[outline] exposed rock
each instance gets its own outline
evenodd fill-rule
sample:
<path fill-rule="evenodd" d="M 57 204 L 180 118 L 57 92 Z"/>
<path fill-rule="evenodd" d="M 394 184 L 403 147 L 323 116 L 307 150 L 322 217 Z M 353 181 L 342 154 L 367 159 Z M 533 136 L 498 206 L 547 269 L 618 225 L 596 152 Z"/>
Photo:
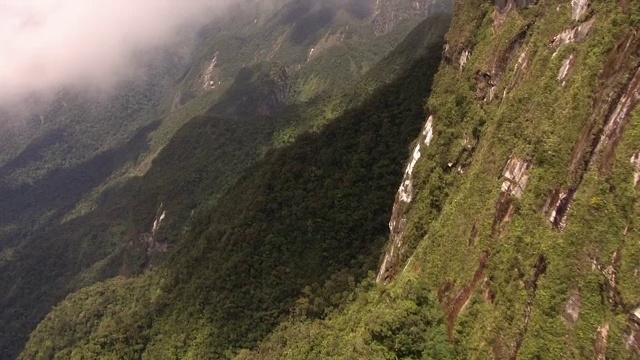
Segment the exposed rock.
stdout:
<path fill-rule="evenodd" d="M 633 165 L 634 169 L 634 186 L 636 186 L 637 187 L 640 182 L 640 151 L 636 151 L 634 155 L 631 158 L 630 163 Z"/>
<path fill-rule="evenodd" d="M 507 193 L 519 199 L 521 198 L 527 185 L 531 168 L 532 167 L 530 163 L 524 160 L 517 158 L 510 158 L 503 171 L 503 175 L 505 178 L 501 188 L 502 192 Z"/>
<path fill-rule="evenodd" d="M 161 215 L 154 221 L 152 229 L 152 234 L 154 234 L 158 231 L 163 220 L 165 219 L 166 215 L 166 211 L 163 211 Z"/>
<path fill-rule="evenodd" d="M 552 47 L 557 48 L 556 52 L 554 53 L 554 57 L 558 52 L 559 48 L 570 43 L 579 42 L 583 41 L 589 34 L 595 22 L 595 18 L 593 18 L 588 21 L 581 24 L 570 29 L 568 29 L 557 35 L 551 39 L 550 44 Z"/>
<path fill-rule="evenodd" d="M 214 89 L 219 83 L 216 79 L 217 65 L 219 51 L 218 53 L 217 51 L 209 66 L 206 70 L 203 76 L 203 87 L 205 91 L 209 91 Z"/>
<path fill-rule="evenodd" d="M 640 353 L 640 331 L 639 333 L 640 324 L 634 324 L 630 333 L 626 336 L 625 343 L 625 348 L 633 353 L 637 357 Z"/>
<path fill-rule="evenodd" d="M 470 283 L 469 283 L 461 289 L 454 292 L 454 286 L 450 283 L 445 284 L 438 293 L 439 300 L 443 305 L 448 322 L 448 330 L 450 335 L 452 335 L 459 315 L 465 311 L 468 307 L 476 290 L 481 284 L 486 282 L 486 271 L 489 260 L 489 252 L 484 252 L 480 258 L 478 266 Z M 491 293 L 489 296 L 493 296 Z"/>
<path fill-rule="evenodd" d="M 630 115 L 640 100 L 640 67 L 627 86 L 614 111 L 610 114 L 606 120 L 606 124 L 596 148 L 596 153 L 603 158 L 601 165 L 606 165 L 613 155 L 613 150 L 614 144 L 617 144 L 618 140 L 621 136 L 630 118 Z"/>
<path fill-rule="evenodd" d="M 579 291 L 575 290 L 570 297 L 565 305 L 565 319 L 572 324 L 574 324 L 578 321 L 580 313 L 582 302 L 581 295 Z"/>
<path fill-rule="evenodd" d="M 519 199 L 521 198 L 528 182 L 529 175 L 531 168 L 531 164 L 524 160 L 512 157 L 508 161 L 503 170 L 503 174 L 504 180 L 501 187 L 501 193 L 496 207 L 493 226 L 494 232 L 498 229 L 498 226 L 502 223 L 511 221 L 515 214 L 516 208 L 512 197 Z"/>
<path fill-rule="evenodd" d="M 606 360 L 606 353 L 608 345 L 608 338 L 610 329 L 610 325 L 607 323 L 597 329 L 594 350 L 596 356 L 594 357 L 598 360 Z"/>
<path fill-rule="evenodd" d="M 161 225 L 163 221 L 166 217 L 166 211 L 163 211 L 163 204 L 161 204 L 159 209 L 157 213 L 159 214 L 154 221 L 150 233 L 142 233 L 139 238 L 140 242 L 145 246 L 148 256 L 149 255 L 165 252 L 167 251 L 168 245 L 162 242 L 156 241 L 155 236 Z"/>
<path fill-rule="evenodd" d="M 550 220 L 557 229 L 562 230 L 566 227 L 568 214 L 571 208 L 574 196 L 580 187 L 585 173 L 596 164 L 600 165 L 598 170 L 603 173 L 607 170 L 615 157 L 615 150 L 630 118 L 630 114 L 640 100 L 640 70 L 636 66 L 629 68 L 628 59 L 634 57 L 640 47 L 638 35 L 635 31 L 631 31 L 620 39 L 603 67 L 600 77 L 600 82 L 605 86 L 599 91 L 594 103 L 591 118 L 583 130 L 577 144 L 574 148 L 569 173 L 572 183 L 567 190 L 556 189 L 550 197 L 544 209 Z M 595 124 L 600 123 L 604 118 L 604 130 Z"/>
<path fill-rule="evenodd" d="M 390 240 L 377 276 L 377 282 L 382 283 L 386 283 L 392 280 L 395 275 L 397 267 L 400 263 L 404 254 L 406 246 L 403 241 L 403 236 L 407 226 L 406 214 L 414 197 L 413 176 L 414 169 L 418 161 L 422 156 L 421 152 L 424 147 L 428 147 L 433 139 L 434 135 L 434 117 L 430 116 L 424 126 L 417 143 L 412 153 L 411 159 L 405 171 L 401 186 L 398 190 L 392 212 L 392 215 L 389 223 L 390 235 Z"/>
<path fill-rule="evenodd" d="M 613 253 L 610 264 L 604 266 L 596 259 L 592 259 L 596 267 L 606 280 L 602 289 L 602 295 L 606 295 L 607 299 L 614 310 L 623 309 L 628 309 L 618 286 L 618 274 L 621 264 L 621 259 L 620 252 L 617 251 Z"/>
<path fill-rule="evenodd" d="M 526 70 L 528 63 L 528 48 L 524 48 L 520 54 L 518 58 L 518 60 L 515 67 L 515 71 L 517 72 L 522 70 Z"/>
<path fill-rule="evenodd" d="M 459 67 L 461 71 L 468 61 L 471 55 L 471 51 L 469 49 L 465 49 L 460 56 L 459 63 Z"/>
<path fill-rule="evenodd" d="M 419 141 L 416 145 L 412 154 L 411 160 L 406 169 L 404 178 L 401 186 L 398 191 L 399 198 L 402 202 L 409 203 L 411 202 L 413 195 L 412 177 L 415 166 L 420 158 L 421 156 L 421 149 L 422 145 L 428 147 L 433 139 L 433 117 L 430 116 L 421 134 L 422 141 Z"/>
<path fill-rule="evenodd" d="M 635 309 L 632 314 L 634 321 L 635 321 L 640 324 L 640 307 L 636 309 Z"/>
<path fill-rule="evenodd" d="M 573 0 L 571 1 L 572 11 L 572 19 L 577 21 L 578 20 L 584 15 L 587 10 L 589 6 L 589 1 L 587 0 Z"/>
<path fill-rule="evenodd" d="M 550 221 L 557 230 L 564 230 L 566 227 L 568 215 L 575 190 L 570 189 L 566 191 L 556 190 L 552 193 L 545 206 L 543 212 L 547 214 Z"/>
<path fill-rule="evenodd" d="M 478 100 L 486 102 L 493 100 L 496 90 L 497 84 L 494 80 L 492 75 L 489 73 L 478 71 L 476 74 L 476 96 Z"/>
<path fill-rule="evenodd" d="M 566 86 L 566 80 L 565 80 L 568 74 L 573 67 L 575 57 L 572 53 L 563 63 L 558 75 L 557 80 L 562 82 L 562 86 Z"/>

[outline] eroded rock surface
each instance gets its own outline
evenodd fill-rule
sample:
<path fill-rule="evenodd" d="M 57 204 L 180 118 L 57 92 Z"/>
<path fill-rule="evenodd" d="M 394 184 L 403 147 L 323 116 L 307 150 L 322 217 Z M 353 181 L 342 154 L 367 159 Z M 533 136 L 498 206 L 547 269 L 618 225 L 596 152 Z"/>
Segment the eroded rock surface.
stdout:
<path fill-rule="evenodd" d="M 569 323 L 574 324 L 578 321 L 581 309 L 582 303 L 582 298 L 580 292 L 576 290 L 572 294 L 568 300 L 565 306 L 565 318 Z"/>
<path fill-rule="evenodd" d="M 598 360 L 606 360 L 606 354 L 608 345 L 608 341 L 610 326 L 608 323 L 602 326 L 597 329 L 596 336 L 595 346 L 594 350 L 595 354 L 595 358 Z"/>
<path fill-rule="evenodd" d="M 573 66 L 575 57 L 572 53 L 563 63 L 558 75 L 557 80 L 562 82 L 562 85 L 565 86 L 566 84 L 566 78 Z"/>
<path fill-rule="evenodd" d="M 527 185 L 531 168 L 532 167 L 530 163 L 519 158 L 510 158 L 503 171 L 503 175 L 505 178 L 501 188 L 502 191 L 518 198 L 521 198 Z"/>
<path fill-rule="evenodd" d="M 471 55 L 471 51 L 468 49 L 467 49 L 462 52 L 462 53 L 459 60 L 459 65 L 461 71 L 468 61 Z"/>
<path fill-rule="evenodd" d="M 572 11 L 572 19 L 577 21 L 578 20 L 585 14 L 589 7 L 589 0 L 573 0 L 571 1 Z"/>
<path fill-rule="evenodd" d="M 634 186 L 637 187 L 640 182 L 640 151 L 636 151 L 634 155 L 632 156 L 630 161 L 634 168 L 634 177 L 633 182 L 634 180 Z"/>
<path fill-rule="evenodd" d="M 412 153 L 411 159 L 405 171 L 401 186 L 398 190 L 392 212 L 391 219 L 389 223 L 390 235 L 390 241 L 387 249 L 377 277 L 377 282 L 382 283 L 386 283 L 392 280 L 402 259 L 406 248 L 403 238 L 407 225 L 406 214 L 415 195 L 413 183 L 413 175 L 416 164 L 422 155 L 422 151 L 431 144 L 434 134 L 434 117 L 430 116 L 424 126 L 417 143 Z"/>
<path fill-rule="evenodd" d="M 592 19 L 570 29 L 568 29 L 557 35 L 551 39 L 550 44 L 553 47 L 558 49 L 563 46 L 572 43 L 580 42 L 586 39 L 592 29 L 595 22 L 595 18 Z M 556 50 L 555 56 L 558 51 Z"/>

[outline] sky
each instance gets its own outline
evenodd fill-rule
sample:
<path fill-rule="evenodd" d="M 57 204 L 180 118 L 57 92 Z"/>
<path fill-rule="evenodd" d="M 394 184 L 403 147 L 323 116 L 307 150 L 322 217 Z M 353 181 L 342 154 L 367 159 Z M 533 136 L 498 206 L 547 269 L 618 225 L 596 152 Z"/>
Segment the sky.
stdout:
<path fill-rule="evenodd" d="M 194 28 L 218 14 L 230 0 L 0 0 L 0 103 L 15 101 L 35 93 L 47 93 L 68 85 L 102 86 L 113 83 L 135 71 L 140 54 L 147 50 L 162 47 L 175 40 L 178 33 L 184 33 L 186 28 Z"/>

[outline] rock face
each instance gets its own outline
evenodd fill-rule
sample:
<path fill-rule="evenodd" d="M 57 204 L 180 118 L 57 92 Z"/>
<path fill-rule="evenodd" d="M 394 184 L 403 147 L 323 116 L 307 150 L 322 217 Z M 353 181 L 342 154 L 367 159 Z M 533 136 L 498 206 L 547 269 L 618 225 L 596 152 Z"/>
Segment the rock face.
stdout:
<path fill-rule="evenodd" d="M 637 187 L 640 182 L 640 151 L 636 151 L 634 155 L 632 156 L 630 161 L 634 169 L 634 186 Z"/>
<path fill-rule="evenodd" d="M 528 183 L 529 179 L 529 174 L 532 167 L 530 163 L 522 159 L 516 157 L 512 157 L 507 162 L 503 170 L 503 174 L 504 180 L 502 184 L 500 196 L 496 207 L 494 221 L 494 229 L 497 229 L 500 224 L 511 221 L 516 211 L 516 207 L 514 199 L 521 199 Z"/>
<path fill-rule="evenodd" d="M 557 80 L 562 82 L 562 85 L 565 86 L 566 84 L 566 79 L 573 65 L 575 58 L 575 57 L 572 53 L 563 63 L 558 75 Z"/>
<path fill-rule="evenodd" d="M 610 328 L 610 324 L 605 324 L 597 329 L 596 335 L 595 350 L 594 348 L 595 355 L 596 360 L 605 360 L 606 358 Z"/>
<path fill-rule="evenodd" d="M 464 50 L 461 55 L 459 61 L 460 71 L 465 66 L 471 55 L 471 51 L 468 49 L 466 50 Z"/>
<path fill-rule="evenodd" d="M 589 6 L 589 0 L 573 0 L 571 1 L 572 11 L 572 16 L 573 20 L 578 20 L 583 17 Z"/>
<path fill-rule="evenodd" d="M 219 71 L 217 67 L 218 63 L 218 57 L 219 53 L 217 51 L 203 75 L 203 90 L 208 91 L 212 90 L 220 83 L 217 79 L 217 75 Z"/>
<path fill-rule="evenodd" d="M 397 268 L 405 255 L 406 245 L 403 239 L 407 224 L 406 216 L 415 195 L 413 178 L 415 167 L 422 155 L 422 151 L 431 145 L 434 135 L 434 117 L 430 116 L 424 126 L 417 143 L 412 153 L 410 161 L 405 171 L 401 186 L 398 190 L 392 212 L 392 216 L 389 225 L 390 233 L 389 244 L 385 253 L 377 278 L 377 283 L 386 283 L 392 280 L 396 276 Z"/>
<path fill-rule="evenodd" d="M 565 306 L 565 318 L 569 323 L 574 324 L 578 321 L 581 309 L 582 303 L 582 299 L 581 295 L 579 291 L 574 291 L 567 302 Z"/>
<path fill-rule="evenodd" d="M 519 199 L 521 198 L 529 180 L 529 173 L 531 169 L 531 164 L 519 158 L 510 158 L 503 171 L 503 176 L 506 178 L 501 187 L 502 192 L 506 193 Z"/>
<path fill-rule="evenodd" d="M 563 46 L 572 43 L 581 42 L 585 40 L 589 34 L 595 22 L 595 18 L 579 25 L 566 30 L 552 38 L 550 42 L 551 47 L 558 49 Z M 556 51 L 555 55 L 559 51 Z"/>
<path fill-rule="evenodd" d="M 636 115 L 640 101 L 640 37 L 633 19 L 640 9 L 639 2 L 599 2 L 584 0 L 565 0 L 557 2 L 521 2 L 496 0 L 494 9 L 481 2 L 459 1 L 440 73 L 427 107 L 437 118 L 438 136 L 428 152 L 435 157 L 427 160 L 443 174 L 411 183 L 412 207 L 408 215 L 400 218 L 405 231 L 394 253 L 388 250 L 378 280 L 389 281 L 389 265 L 398 267 L 398 260 L 393 260 L 403 243 L 419 243 L 406 268 L 418 268 L 428 287 L 434 289 L 449 321 L 450 336 L 457 340 L 484 326 L 483 315 L 500 318 L 494 334 L 481 335 L 463 348 L 474 354 L 484 352 L 494 358 L 549 358 L 547 343 L 558 347 L 557 358 L 604 358 L 611 355 L 636 358 L 640 352 L 640 299 L 635 291 L 640 272 L 636 252 L 638 245 L 638 199 L 629 194 L 629 182 L 640 186 L 640 155 Z M 467 137 L 477 140 L 477 149 L 465 160 L 464 173 L 455 172 L 460 145 Z M 445 192 L 449 197 L 433 200 L 422 195 Z M 408 271 L 400 273 L 394 286 L 399 286 Z M 435 221 L 428 212 L 435 207 L 439 210 Z M 485 280 L 480 285 L 475 278 L 479 273 Z M 610 316 L 612 312 L 620 315 L 614 323 Z M 425 218 L 430 218 L 428 226 L 420 227 Z M 549 335 L 549 325 L 559 332 Z M 478 267 L 479 256 L 487 266 Z"/>

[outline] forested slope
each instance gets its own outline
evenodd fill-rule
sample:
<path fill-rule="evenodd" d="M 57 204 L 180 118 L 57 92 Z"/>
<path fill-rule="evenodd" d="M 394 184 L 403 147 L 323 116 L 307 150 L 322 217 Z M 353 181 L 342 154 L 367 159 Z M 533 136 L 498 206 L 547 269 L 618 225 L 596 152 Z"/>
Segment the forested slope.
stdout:
<path fill-rule="evenodd" d="M 638 230 L 639 113 L 636 108 L 640 92 L 638 85 L 640 7 L 637 2 L 548 0 L 518 2 L 458 1 L 443 61 L 427 106 L 433 117 L 429 118 L 414 151 L 397 196 L 390 225 L 392 233 L 375 284 L 366 283 L 354 294 L 351 302 L 322 321 L 292 319 L 262 343 L 258 350 L 241 354 L 240 358 L 445 358 L 550 359 L 573 358 L 621 359 L 636 358 L 640 355 L 640 277 L 640 234 Z"/>
<path fill-rule="evenodd" d="M 296 139 L 270 150 L 221 196 L 192 214 L 185 222 L 184 236 L 155 268 L 140 276 L 128 279 L 118 278 L 82 289 L 69 297 L 50 313 L 32 336 L 21 358 L 53 357 L 178 358 L 220 358 L 233 355 L 239 348 L 252 347 L 293 310 L 314 317 L 323 317 L 328 309 L 338 306 L 368 271 L 375 269 L 388 232 L 387 225 L 396 185 L 402 174 L 402 165 L 412 138 L 419 129 L 424 116 L 424 104 L 441 57 L 443 36 L 448 28 L 449 16 L 440 15 L 429 18 L 412 31 L 401 45 L 350 89 L 355 89 L 315 105 L 329 104 L 343 113 L 338 117 L 318 122 L 318 116 L 308 117 L 309 107 L 283 107 L 281 116 L 227 117 L 214 107 L 207 115 L 196 118 L 186 125 L 158 156 L 138 187 L 131 188 L 122 198 L 141 198 L 158 186 L 166 187 L 161 194 L 171 201 L 210 196 L 206 187 L 216 183 L 220 172 L 210 163 L 213 156 L 226 168 L 257 150 L 264 141 L 280 121 L 298 127 Z M 171 213 L 161 208 L 156 212 L 158 224 L 168 221 Z M 296 306 L 296 300 L 311 295 L 315 300 L 312 306 Z M 156 242 L 163 236 L 161 227 L 150 232 L 151 241 Z M 386 67 L 391 63 L 398 65 L 394 70 Z"/>
<path fill-rule="evenodd" d="M 53 307 L 70 293 L 97 282 L 117 276 L 136 276 L 162 263 L 189 230 L 199 209 L 212 209 L 224 192 L 271 149 L 291 144 L 300 133 L 316 131 L 348 109 L 357 106 L 381 86 L 395 79 L 422 46 L 408 47 L 406 57 L 396 56 L 398 67 L 386 68 L 381 62 L 426 15 L 448 7 L 437 1 L 420 1 L 418 8 L 399 1 L 256 1 L 240 1 L 227 12 L 225 19 L 215 19 L 193 39 L 166 53 L 156 53 L 158 65 L 99 98 L 66 88 L 52 99 L 41 99 L 14 113 L 0 112 L 1 133 L 0 154 L 0 307 L 0 358 L 14 358 L 24 345 L 29 334 Z M 432 33 L 422 38 L 426 44 L 439 39 L 447 25 L 437 20 Z"/>

